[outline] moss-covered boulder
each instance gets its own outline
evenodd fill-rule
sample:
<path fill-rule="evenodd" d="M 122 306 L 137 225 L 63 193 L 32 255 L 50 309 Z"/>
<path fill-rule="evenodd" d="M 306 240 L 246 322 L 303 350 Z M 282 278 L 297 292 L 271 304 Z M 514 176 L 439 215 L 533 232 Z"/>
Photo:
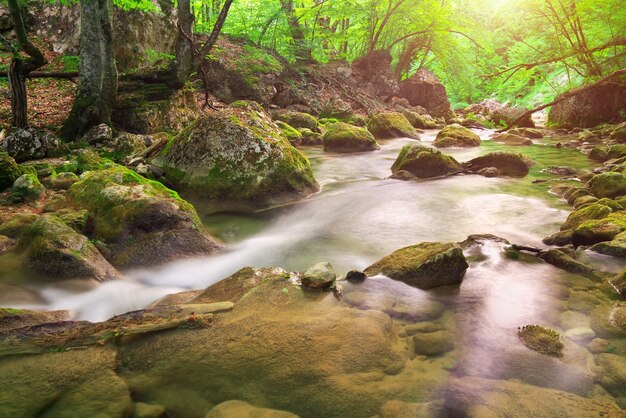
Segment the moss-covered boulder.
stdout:
<path fill-rule="evenodd" d="M 181 189 L 200 197 L 229 202 L 243 202 L 260 206 L 296 199 L 316 191 L 318 187 L 308 159 L 293 147 L 260 106 L 253 102 L 236 102 L 231 107 L 199 119 L 171 140 L 154 163 L 164 169 L 167 178 Z"/>
<path fill-rule="evenodd" d="M 323 135 L 320 133 L 312 131 L 307 128 L 300 128 L 299 130 L 302 136 L 302 144 L 310 146 L 323 145 Z"/>
<path fill-rule="evenodd" d="M 609 255 L 615 257 L 626 258 L 626 232 L 622 232 L 617 235 L 610 241 L 600 242 L 592 246 L 590 249 L 591 250 L 601 254 Z M 625 291 L 625 297 L 626 295 L 626 286 Z"/>
<path fill-rule="evenodd" d="M 626 122 L 625 122 L 618 125 L 611 131 L 610 136 L 611 139 L 619 143 L 626 143 Z"/>
<path fill-rule="evenodd" d="M 14 159 L 10 156 L 6 152 L 0 151 L 0 192 L 12 186 L 16 179 L 22 175 L 22 171 Z"/>
<path fill-rule="evenodd" d="M 497 142 L 507 145 L 520 146 L 532 145 L 533 143 L 531 139 L 518 135 L 508 132 L 509 133 L 504 133 L 496 135 L 492 139 Z"/>
<path fill-rule="evenodd" d="M 306 128 L 312 130 L 310 131 L 321 133 L 320 125 L 317 119 L 313 116 L 307 113 L 301 112 L 290 111 L 281 113 L 275 118 L 279 121 L 283 121 L 294 128 L 299 129 Z"/>
<path fill-rule="evenodd" d="M 387 139 L 401 137 L 419 139 L 419 136 L 412 125 L 402 113 L 396 112 L 389 112 L 387 113 L 382 113 L 372 116 L 367 123 L 367 129 L 378 139 Z"/>
<path fill-rule="evenodd" d="M 487 167 L 494 167 L 498 169 L 500 175 L 514 177 L 525 177 L 529 172 L 529 167 L 533 165 L 532 160 L 522 154 L 507 152 L 492 152 L 480 157 L 475 158 L 462 164 L 464 168 L 472 172 L 476 172 Z"/>
<path fill-rule="evenodd" d="M 626 397 L 626 360 L 624 356 L 610 353 L 602 353 L 597 356 L 596 362 L 598 367 L 599 382 L 609 393 L 619 397 Z"/>
<path fill-rule="evenodd" d="M 72 172 L 62 172 L 58 174 L 54 173 L 50 176 L 43 180 L 43 184 L 49 189 L 54 190 L 67 190 L 75 183 L 79 181 L 79 177 Z"/>
<path fill-rule="evenodd" d="M 342 122 L 338 122 L 329 126 L 323 136 L 324 150 L 334 152 L 359 152 L 376 150 L 380 148 L 373 135 L 366 129 Z"/>
<path fill-rule="evenodd" d="M 601 219 L 585 221 L 575 228 L 572 238 L 572 242 L 575 246 L 584 245 L 592 245 L 601 242 L 613 240 L 619 234 L 626 230 L 626 212 L 621 211 L 614 212 Z"/>
<path fill-rule="evenodd" d="M 469 129 L 458 124 L 446 125 L 438 134 L 433 144 L 436 147 L 471 147 L 479 146 L 481 142 L 480 137 Z"/>
<path fill-rule="evenodd" d="M 193 206 L 179 197 L 177 193 L 154 181 L 143 178 L 134 172 L 121 166 L 114 166 L 104 170 L 90 172 L 83 175 L 81 180 L 73 185 L 67 193 L 75 205 L 88 210 L 90 222 L 90 235 L 108 244 L 112 250 L 110 260 L 115 265 L 124 267 L 154 265 L 181 258 L 215 253 L 222 247 L 206 232 Z"/>
<path fill-rule="evenodd" d="M 69 320 L 69 311 L 54 311 L 42 312 L 22 309 L 0 308 L 0 332 L 42 324 Z"/>
<path fill-rule="evenodd" d="M 297 146 L 301 145 L 303 138 L 303 134 L 293 127 L 286 123 L 282 121 L 277 121 L 276 124 L 280 129 L 289 142 L 293 146 Z"/>
<path fill-rule="evenodd" d="M 17 179 L 16 179 L 13 185 L 12 190 L 13 195 L 26 202 L 31 202 L 40 199 L 45 192 L 45 188 L 39 181 L 35 174 L 24 174 Z"/>
<path fill-rule="evenodd" d="M 370 276 L 381 274 L 393 279 L 398 280 L 421 289 L 428 289 L 441 286 L 460 284 L 468 266 L 461 248 L 453 243 L 437 243 L 426 242 L 400 249 L 369 266 L 364 272 Z"/>
<path fill-rule="evenodd" d="M 570 214 L 566 220 L 561 226 L 561 231 L 575 228 L 585 221 L 604 218 L 614 211 L 611 208 L 602 204 L 597 203 L 578 209 Z"/>
<path fill-rule="evenodd" d="M 595 196 L 599 198 L 606 198 L 604 197 L 612 198 L 626 194 L 626 178 L 623 174 L 614 172 L 608 172 L 596 175 L 589 181 L 589 188 L 593 194 Z"/>
<path fill-rule="evenodd" d="M 404 145 L 391 168 L 393 175 L 401 171 L 406 171 L 419 178 L 439 177 L 461 171 L 462 167 L 453 157 L 446 155 L 435 149 L 414 143 Z"/>
<path fill-rule="evenodd" d="M 51 215 L 41 215 L 25 229 L 18 240 L 18 249 L 24 253 L 24 268 L 29 271 L 47 280 L 82 279 L 93 279 L 101 281 L 117 277 L 118 273 L 103 257 L 87 237 L 78 233 L 63 223 L 58 217 Z"/>
<path fill-rule="evenodd" d="M 521 136 L 526 138 L 535 139 L 539 139 L 543 138 L 543 134 L 541 130 L 540 129 L 532 128 L 513 128 L 508 131 L 508 133 L 515 135 Z"/>
<path fill-rule="evenodd" d="M 403 109 L 402 113 L 413 127 L 417 129 L 436 129 L 438 126 L 437 122 L 432 119 L 429 115 L 422 115 L 416 112 L 411 111 L 406 109 Z"/>

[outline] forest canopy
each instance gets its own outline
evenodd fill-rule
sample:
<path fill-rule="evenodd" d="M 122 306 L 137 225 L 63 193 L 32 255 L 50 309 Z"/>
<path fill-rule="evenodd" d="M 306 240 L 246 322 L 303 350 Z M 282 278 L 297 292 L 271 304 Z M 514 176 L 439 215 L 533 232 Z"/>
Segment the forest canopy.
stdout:
<path fill-rule="evenodd" d="M 441 0 L 236 0 L 233 5 L 223 30 L 227 34 L 248 39 L 256 44 L 274 50 L 289 60 L 312 59 L 322 62 L 344 59 L 352 61 L 374 50 L 386 49 L 391 52 L 396 73 L 402 78 L 409 77 L 422 67 L 432 71 L 445 83 L 454 106 L 462 106 L 493 95 L 500 100 L 526 106 L 536 105 L 568 89 L 596 79 L 624 66 L 626 22 L 626 9 L 620 0 L 595 1 L 591 0 Z M 210 30 L 220 8 L 220 0 L 194 0 L 195 30 L 201 32 Z"/>

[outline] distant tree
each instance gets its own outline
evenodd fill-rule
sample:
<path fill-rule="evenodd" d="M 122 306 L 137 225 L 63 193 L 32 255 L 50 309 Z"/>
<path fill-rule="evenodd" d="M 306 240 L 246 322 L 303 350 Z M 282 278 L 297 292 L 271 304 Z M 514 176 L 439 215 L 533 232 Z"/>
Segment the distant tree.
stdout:
<path fill-rule="evenodd" d="M 92 127 L 103 123 L 111 125 L 111 115 L 117 92 L 118 76 L 113 47 L 112 10 L 112 0 L 81 0 L 80 68 L 78 85 L 74 102 L 69 115 L 62 126 L 61 135 L 67 139 L 74 139 L 79 137 Z"/>
<path fill-rule="evenodd" d="M 7 76 L 11 93 L 12 126 L 19 128 L 28 128 L 26 83 L 26 78 L 28 74 L 45 65 L 47 62 L 43 54 L 28 38 L 24 21 L 23 7 L 18 0 L 8 0 L 9 11 L 12 19 L 18 47 L 16 47 L 4 37 L 0 37 L 4 48 L 11 52 L 13 56 Z M 23 54 L 28 55 L 25 58 Z"/>

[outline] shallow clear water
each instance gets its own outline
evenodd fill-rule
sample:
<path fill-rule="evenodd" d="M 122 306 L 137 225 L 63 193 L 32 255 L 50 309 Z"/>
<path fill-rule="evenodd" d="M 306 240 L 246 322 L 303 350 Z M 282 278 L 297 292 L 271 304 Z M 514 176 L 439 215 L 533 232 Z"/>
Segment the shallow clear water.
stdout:
<path fill-rule="evenodd" d="M 76 318 L 91 320 L 103 320 L 113 315 L 143 307 L 164 295 L 183 290 L 204 288 L 245 266 L 278 266 L 290 270 L 302 271 L 318 261 L 329 261 L 338 272 L 364 268 L 379 258 L 401 247 L 424 241 L 463 241 L 469 234 L 492 233 L 519 244 L 540 245 L 541 238 L 555 231 L 568 212 L 554 207 L 554 202 L 538 197 L 512 195 L 514 191 L 528 188 L 533 177 L 522 179 L 491 179 L 478 176 L 459 176 L 423 182 L 407 182 L 388 178 L 391 166 L 402 146 L 412 140 L 403 138 L 383 142 L 379 152 L 352 154 L 329 154 L 317 149 L 306 149 L 321 187 L 320 193 L 295 204 L 251 215 L 216 214 L 203 217 L 209 230 L 229 244 L 229 251 L 222 255 L 181 261 L 154 269 L 127 272 L 125 280 L 105 283 L 87 291 L 55 286 L 38 289 L 48 303 L 44 306 L 27 306 L 31 308 L 70 309 Z M 563 150 L 538 145 L 523 151 L 538 155 L 545 161 L 566 157 L 567 164 L 579 166 L 586 160 L 577 151 Z M 507 147 L 486 142 L 479 148 L 446 150 L 461 162 L 486 152 Z M 429 131 L 421 137 L 424 143 L 432 142 L 437 131 Z M 546 267 L 541 271 L 547 275 L 555 274 L 551 268 Z M 486 139 L 489 131 L 478 132 Z M 532 169 L 538 171 L 542 164 Z"/>

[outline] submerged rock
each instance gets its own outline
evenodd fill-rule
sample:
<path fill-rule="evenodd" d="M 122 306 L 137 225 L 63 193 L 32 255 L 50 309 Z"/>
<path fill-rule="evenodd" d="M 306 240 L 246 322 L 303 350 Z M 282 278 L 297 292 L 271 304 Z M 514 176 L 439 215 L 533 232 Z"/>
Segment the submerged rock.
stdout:
<path fill-rule="evenodd" d="M 323 136 L 324 151 L 341 152 L 352 152 L 371 151 L 380 149 L 380 147 L 371 133 L 367 129 L 341 122 L 331 124 Z"/>
<path fill-rule="evenodd" d="M 433 144 L 435 147 L 474 147 L 479 146 L 481 142 L 480 137 L 469 129 L 457 124 L 453 124 L 445 127 L 437 134 L 436 139 Z"/>
<path fill-rule="evenodd" d="M 180 188 L 200 197 L 233 202 L 245 202 L 259 206 L 296 199 L 316 191 L 319 187 L 314 178 L 308 159 L 293 147 L 260 106 L 253 102 L 235 102 L 232 107 L 199 119 L 170 141 L 156 161 L 164 170 L 168 179 Z"/>
<path fill-rule="evenodd" d="M 104 170 L 89 172 L 70 188 L 68 195 L 76 205 L 89 211 L 91 226 L 90 235 L 110 245 L 112 251 L 110 259 L 115 266 L 146 266 L 160 264 L 181 258 L 216 253 L 223 247 L 206 232 L 193 206 L 179 197 L 177 193 L 154 181 L 145 179 L 134 172 L 121 166 L 115 166 Z"/>
<path fill-rule="evenodd" d="M 413 127 L 402 113 L 396 112 L 390 112 L 388 113 L 381 113 L 371 117 L 367 124 L 367 129 L 378 139 L 388 139 L 400 137 L 419 139 L 419 136 Z"/>
<path fill-rule="evenodd" d="M 483 168 L 494 167 L 498 169 L 500 175 L 514 177 L 525 177 L 529 172 L 529 167 L 533 165 L 532 160 L 522 154 L 507 152 L 493 152 L 473 159 L 462 164 L 468 171 L 476 172 Z"/>
<path fill-rule="evenodd" d="M 441 286 L 461 284 L 466 270 L 469 266 L 466 261 L 461 248 L 453 243 L 435 243 L 426 242 L 400 249 L 369 266 L 364 272 L 369 276 L 380 274 L 422 289 L 429 289 Z"/>
<path fill-rule="evenodd" d="M 402 148 L 396 160 L 392 165 L 391 170 L 394 175 L 402 171 L 406 171 L 418 178 L 426 178 L 442 176 L 462 171 L 462 167 L 453 157 L 446 155 L 435 149 L 414 143 L 409 143 Z"/>
<path fill-rule="evenodd" d="M 298 418 L 299 416 L 286 411 L 282 411 L 273 409 L 256 407 L 246 402 L 237 400 L 231 400 L 219 404 L 210 410 L 208 414 L 204 418 L 275 418 Z"/>
<path fill-rule="evenodd" d="M 496 135 L 492 139 L 497 142 L 502 143 L 506 145 L 524 146 L 529 145 L 533 145 L 533 141 L 528 138 L 508 132 L 509 133 L 504 133 Z"/>
<path fill-rule="evenodd" d="M 540 129 L 530 128 L 515 128 L 508 130 L 508 133 L 515 135 L 518 135 L 526 138 L 535 139 L 539 139 L 543 138 L 543 134 Z"/>
<path fill-rule="evenodd" d="M 444 403 L 438 416 L 445 417 L 480 417 L 484 416 L 503 417 L 521 417 L 525 416 L 546 417 L 590 417 L 594 416 L 619 417 L 622 412 L 616 405 L 608 400 L 579 396 L 569 392 L 532 385 L 512 380 L 494 380 L 468 376 L 455 379 L 446 386 L 443 393 Z"/>

